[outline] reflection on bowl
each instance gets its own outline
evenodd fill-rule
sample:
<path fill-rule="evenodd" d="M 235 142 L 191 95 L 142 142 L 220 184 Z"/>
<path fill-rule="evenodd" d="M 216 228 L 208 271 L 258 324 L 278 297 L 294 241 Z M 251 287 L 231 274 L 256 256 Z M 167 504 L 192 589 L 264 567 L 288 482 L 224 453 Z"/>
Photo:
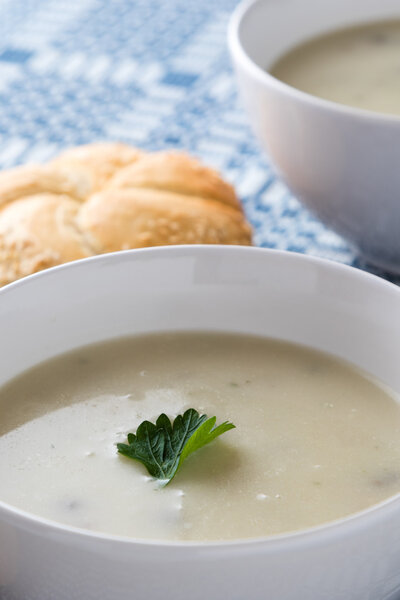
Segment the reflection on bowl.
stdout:
<path fill-rule="evenodd" d="M 299 255 L 252 248 L 185 246 L 140 250 L 101 256 L 58 267 L 12 284 L 0 290 L 0 318 L 1 340 L 0 385 L 39 362 L 80 346 L 133 334 L 189 330 L 256 334 L 301 344 L 336 355 L 364 369 L 399 393 L 400 322 L 398 318 L 400 289 L 380 279 L 351 268 Z M 27 514 L 0 501 L 0 550 L 0 565 L 7 565 L 6 573 L 0 568 L 0 598 L 19 600 L 69 600 L 73 595 L 88 600 L 111 600 L 122 597 L 174 600 L 214 598 L 261 600 L 267 598 L 321 600 L 388 598 L 400 589 L 398 566 L 400 559 L 400 497 L 396 496 L 372 508 L 340 520 L 297 533 L 253 540 L 208 543 L 143 541 L 80 530 Z"/>
<path fill-rule="evenodd" d="M 304 93 L 272 77 L 267 71 L 288 51 L 307 40 L 336 29 L 399 17 L 400 13 L 396 0 L 369 1 L 359 0 L 349 3 L 344 0 L 321 2 L 314 0 L 287 0 L 283 2 L 272 2 L 268 0 L 257 0 L 239 5 L 232 17 L 229 30 L 229 46 L 236 70 L 239 87 L 254 130 L 278 172 L 296 196 L 323 221 L 354 244 L 366 259 L 386 269 L 400 273 L 400 204 L 397 199 L 400 186 L 399 154 L 400 140 L 400 117 L 371 112 L 342 105 Z"/>

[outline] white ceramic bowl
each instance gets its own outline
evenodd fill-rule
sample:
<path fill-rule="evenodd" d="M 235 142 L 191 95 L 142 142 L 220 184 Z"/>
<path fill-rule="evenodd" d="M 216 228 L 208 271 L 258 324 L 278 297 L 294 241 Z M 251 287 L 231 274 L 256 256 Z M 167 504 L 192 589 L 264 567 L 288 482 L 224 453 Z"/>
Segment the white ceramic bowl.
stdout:
<path fill-rule="evenodd" d="M 37 363 L 74 348 L 94 342 L 137 333 L 170 330 L 216 330 L 264 335 L 300 343 L 338 355 L 370 372 L 400 392 L 400 289 L 378 278 L 341 265 L 295 254 L 240 247 L 198 247 L 192 246 L 139 250 L 97 257 L 52 269 L 3 288 L 0 292 L 0 384 Z M 218 543 L 183 543 L 147 542 L 92 533 L 47 521 L 0 503 L 0 600 L 111 600 L 130 598 L 140 600 L 300 600 L 387 600 L 400 591 L 400 496 L 340 521 L 298 533 L 250 541 Z"/>
<path fill-rule="evenodd" d="M 400 273 L 400 118 L 347 107 L 311 96 L 277 80 L 266 71 L 284 53 L 305 40 L 328 31 L 354 24 L 400 17 L 400 6 L 398 0 L 263 0 L 256 0 L 239 5 L 231 20 L 228 37 L 230 50 L 236 70 L 240 90 L 254 130 L 278 172 L 297 197 L 301 200 L 323 221 L 357 247 L 367 260 L 394 272 Z"/>

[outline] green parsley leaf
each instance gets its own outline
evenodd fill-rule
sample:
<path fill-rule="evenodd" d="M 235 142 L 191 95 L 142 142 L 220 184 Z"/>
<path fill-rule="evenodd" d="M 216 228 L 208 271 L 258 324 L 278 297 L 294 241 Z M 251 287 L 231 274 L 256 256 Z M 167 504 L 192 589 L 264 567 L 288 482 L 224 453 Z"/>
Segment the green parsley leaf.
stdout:
<path fill-rule="evenodd" d="M 185 459 L 195 451 L 209 443 L 228 430 L 236 427 L 228 421 L 216 426 L 216 416 L 209 418 L 205 415 L 201 415 L 194 409 L 189 409 L 182 415 L 178 415 L 172 423 L 166 414 L 161 414 L 154 424 L 149 421 L 145 421 L 140 424 L 135 434 L 128 433 L 128 444 L 118 443 L 117 448 L 119 453 L 129 458 L 140 461 L 147 469 L 150 475 L 159 480 L 162 486 L 167 485 L 177 473 Z"/>

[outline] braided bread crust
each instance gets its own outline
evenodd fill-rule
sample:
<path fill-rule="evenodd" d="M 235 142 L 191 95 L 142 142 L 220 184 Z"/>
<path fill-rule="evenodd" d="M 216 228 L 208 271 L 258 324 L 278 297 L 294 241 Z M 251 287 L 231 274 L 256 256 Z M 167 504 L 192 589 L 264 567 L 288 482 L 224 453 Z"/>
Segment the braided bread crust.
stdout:
<path fill-rule="evenodd" d="M 0 173 L 0 285 L 4 285 L 19 278 L 59 264 L 103 253 L 134 248 L 175 244 L 251 244 L 251 232 L 233 188 L 214 171 L 183 153 L 173 152 L 146 153 L 124 144 L 104 143 L 78 147 L 67 151 L 45 166 L 25 166 Z"/>

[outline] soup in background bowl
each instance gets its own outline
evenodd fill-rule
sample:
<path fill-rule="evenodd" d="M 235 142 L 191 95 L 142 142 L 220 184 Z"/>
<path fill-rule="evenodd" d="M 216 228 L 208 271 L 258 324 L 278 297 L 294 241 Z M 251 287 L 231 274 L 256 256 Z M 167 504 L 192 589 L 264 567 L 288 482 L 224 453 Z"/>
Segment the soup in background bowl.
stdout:
<path fill-rule="evenodd" d="M 295 47 L 285 54 L 269 69 L 269 73 L 281 81 L 297 89 L 321 98 L 357 108 L 379 112 L 385 114 L 400 115 L 400 88 L 398 81 L 400 66 L 400 20 L 391 20 L 340 29 L 311 39 Z"/>
<path fill-rule="evenodd" d="M 381 474 L 393 462 L 389 475 L 396 466 L 396 441 L 385 437 L 381 419 L 395 429 L 400 376 L 397 363 L 400 355 L 399 289 L 387 282 L 350 268 L 294 254 L 234 247 L 169 247 L 104 256 L 56 268 L 20 281 L 0 290 L 1 407 L 9 402 L 9 392 L 24 409 L 18 415 L 17 405 L 7 411 L 7 418 L 15 420 L 11 427 L 2 419 L 3 429 L 17 431 L 48 414 L 56 420 L 47 424 L 48 452 L 61 450 L 57 458 L 61 475 L 43 467 L 44 447 L 28 443 L 24 452 L 20 445 L 29 440 L 29 431 L 3 449 L 4 483 L 11 478 L 0 493 L 0 597 L 19 600 L 64 600 L 75 593 L 84 599 L 110 600 L 117 596 L 185 599 L 229 597 L 231 600 L 262 600 L 266 596 L 294 600 L 303 595 L 312 600 L 386 598 L 398 592 L 400 496 L 391 476 L 391 484 Z M 155 418 L 167 394 L 166 410 L 171 416 L 187 408 L 189 390 L 194 407 L 222 421 L 231 418 L 240 429 L 242 398 L 249 415 L 253 414 L 248 386 L 262 395 L 264 386 L 262 362 L 274 363 L 279 355 L 288 356 L 296 380 L 289 395 L 298 390 L 299 402 L 285 398 L 285 389 L 268 416 L 277 424 L 285 409 L 293 420 L 284 437 L 285 425 L 271 429 L 277 453 L 280 438 L 282 458 L 274 457 L 276 470 L 296 454 L 293 433 L 307 425 L 308 437 L 318 411 L 336 411 L 330 405 L 336 395 L 334 370 L 360 382 L 358 406 L 340 400 L 346 421 L 354 419 L 352 408 L 360 409 L 366 402 L 372 411 L 376 401 L 381 407 L 374 432 L 373 414 L 357 433 L 342 429 L 342 448 L 337 446 L 344 456 L 346 446 L 353 449 L 347 457 L 351 471 L 352 454 L 359 480 L 356 486 L 395 485 L 371 508 L 316 526 L 330 517 L 301 524 L 298 532 L 257 537 L 254 530 L 222 535 L 215 529 L 211 534 L 175 538 L 157 533 L 157 523 L 152 523 L 154 534 L 135 537 L 130 523 L 129 536 L 94 525 L 92 532 L 83 512 L 86 499 L 75 497 L 82 491 L 73 471 L 79 468 L 79 460 L 70 466 L 62 453 L 100 452 L 83 439 L 96 407 L 91 406 L 83 419 L 59 418 L 50 408 L 64 382 L 64 406 L 74 408 L 67 397 L 74 387 L 89 395 L 93 402 L 93 386 L 100 385 L 97 394 L 112 394 L 116 364 L 126 373 L 132 351 L 132 375 L 127 374 L 137 403 L 145 403 L 149 389 L 135 385 L 135 377 L 145 379 L 152 366 L 157 372 L 150 411 L 142 408 L 140 418 Z M 235 429 L 198 451 L 164 492 L 171 495 L 203 477 L 212 504 L 224 490 L 218 490 L 216 481 L 226 471 L 240 466 L 240 445 L 248 459 L 254 450 Z M 121 407 L 113 405 L 97 431 L 102 429 L 104 447 L 114 450 L 114 434 L 118 429 L 122 441 L 127 432 L 136 428 L 139 415 L 127 423 L 127 410 L 116 427 L 115 415 Z M 78 515 L 78 520 L 56 524 L 63 519 L 44 510 L 50 490 L 65 492 L 65 484 L 75 481 L 74 495 L 57 507 Z M 389 446 L 379 465 L 365 459 L 366 472 L 359 464 L 364 439 L 376 437 Z M 5 455 L 26 470 L 26 493 L 37 507 L 20 504 Z M 115 455 L 112 458 L 125 472 L 121 487 L 133 485 L 143 465 Z M 312 400 L 306 390 L 315 373 L 325 369 L 326 400 Z M 210 355 L 213 372 L 206 383 L 200 381 L 199 352 L 204 360 Z M 84 366 L 88 349 L 104 361 L 97 383 L 95 367 Z M 115 506 L 129 496 L 119 488 L 113 472 L 109 493 L 115 497 Z M 186 398 L 170 399 L 177 379 L 186 384 Z M 253 491 L 260 497 L 252 499 L 257 506 L 267 506 L 269 493 L 265 488 Z M 239 506 L 232 522 L 240 519 L 239 531 L 251 509 Z M 170 375 L 174 352 L 180 358 L 177 376 Z M 115 385 L 122 404 L 126 386 L 118 379 Z M 297 504 L 304 509 L 305 488 L 297 490 Z M 215 469 L 211 479 L 203 471 L 206 459 Z M 367 399 L 367 391 L 378 380 L 377 396 Z M 262 404 L 257 408 L 260 418 L 253 419 L 253 428 L 264 420 Z M 308 403 L 303 410 L 299 395 L 306 393 Z M 269 364 L 269 381 L 278 374 Z M 229 502 L 221 495 L 229 521 Z M 76 368 L 88 374 L 77 378 Z M 53 369 L 45 385 L 47 367 Z M 42 462 L 42 475 L 34 475 Z"/>
<path fill-rule="evenodd" d="M 281 2 L 266 0 L 254 0 L 239 5 L 231 19 L 228 37 L 229 46 L 237 76 L 238 85 L 254 131 L 271 160 L 277 173 L 297 197 L 328 226 L 340 234 L 356 247 L 364 259 L 395 273 L 400 273 L 400 204 L 397 199 L 400 186 L 399 154 L 400 142 L 400 117 L 392 114 L 394 102 L 375 105 L 358 101 L 358 108 L 337 103 L 345 99 L 346 89 L 341 99 L 309 85 L 302 88 L 297 79 L 278 73 L 276 69 L 289 53 L 305 51 L 313 40 L 331 39 L 342 30 L 360 30 L 387 22 L 389 29 L 395 27 L 400 18 L 398 0 L 355 0 L 351 2 L 344 0 L 288 0 Z M 344 66 L 353 69 L 348 94 L 360 75 L 352 64 L 354 49 Z M 364 56 L 368 69 L 374 67 L 371 57 L 363 51 L 358 57 Z M 365 110 L 381 106 L 382 113 Z M 394 96 L 399 88 L 393 78 Z M 382 48 L 376 43 L 377 55 L 382 53 Z M 323 85 L 322 76 L 318 84 Z"/>

